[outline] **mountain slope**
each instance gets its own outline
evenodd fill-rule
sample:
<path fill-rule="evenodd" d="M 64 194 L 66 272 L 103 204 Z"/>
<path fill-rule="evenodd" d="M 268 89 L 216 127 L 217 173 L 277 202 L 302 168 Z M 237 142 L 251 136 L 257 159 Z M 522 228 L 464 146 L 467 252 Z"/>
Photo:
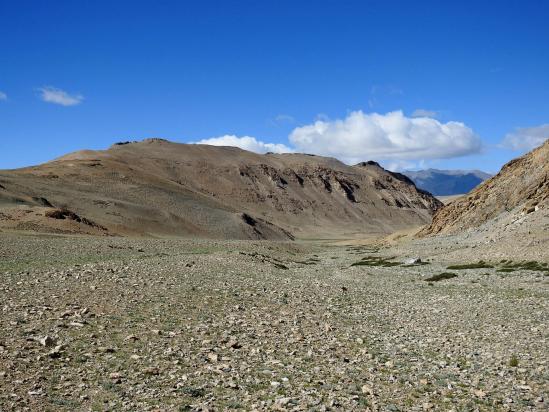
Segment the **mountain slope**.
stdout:
<path fill-rule="evenodd" d="M 497 217 L 503 213 L 508 213 L 516 215 L 517 219 L 526 214 L 536 212 L 540 209 L 546 209 L 549 205 L 549 140 L 541 146 L 527 154 L 506 164 L 497 175 L 486 181 L 467 195 L 453 202 L 436 212 L 431 224 L 419 233 L 424 235 L 440 233 L 455 233 L 467 229 L 476 227 Z"/>
<path fill-rule="evenodd" d="M 490 174 L 476 170 L 469 171 L 459 170 L 448 170 L 428 169 L 417 171 L 407 171 L 403 173 L 411 179 L 418 187 L 431 193 L 436 196 L 446 196 L 467 193 L 491 176 Z"/>
<path fill-rule="evenodd" d="M 104 151 L 82 151 L 73 153 L 39 166 L 0 172 L 0 213 L 0 225 L 7 228 L 136 235 L 163 235 L 245 239 L 252 238 L 289 239 L 292 233 L 300 237 L 350 235 L 355 233 L 381 234 L 429 223 L 432 213 L 442 204 L 429 194 L 417 190 L 414 185 L 374 164 L 348 166 L 334 159 L 300 154 L 274 154 L 260 155 L 232 147 L 178 144 L 159 139 L 147 139 L 140 142 L 117 144 Z M 46 218 L 46 212 L 52 214 L 52 209 L 70 209 L 81 221 L 68 215 L 63 219 Z"/>

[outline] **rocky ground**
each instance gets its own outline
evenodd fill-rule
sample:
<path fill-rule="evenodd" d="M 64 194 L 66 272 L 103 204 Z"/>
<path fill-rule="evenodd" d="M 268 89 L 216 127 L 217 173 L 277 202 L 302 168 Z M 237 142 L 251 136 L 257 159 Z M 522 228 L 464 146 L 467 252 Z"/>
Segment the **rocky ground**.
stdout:
<path fill-rule="evenodd" d="M 0 411 L 23 410 L 103 411 L 108 410 L 241 410 L 504 411 L 547 411 L 549 368 L 548 360 L 549 280 L 546 261 L 528 265 L 497 261 L 479 265 L 476 258 L 451 262 L 460 265 L 477 262 L 478 269 L 448 269 L 449 262 L 438 255 L 428 264 L 405 266 L 401 262 L 410 255 L 403 248 L 378 250 L 367 246 L 332 246 L 316 243 L 230 242 L 18 235 L 0 232 Z M 426 279 L 448 272 L 440 281 Z"/>
<path fill-rule="evenodd" d="M 425 256 L 430 256 L 438 261 L 445 262 L 480 260 L 500 261 L 507 259 L 549 262 L 549 206 L 526 214 L 520 206 L 514 209 L 501 213 L 497 217 L 475 227 L 453 234 L 441 234 L 419 238 L 415 237 L 416 230 L 393 234 L 381 242 L 392 246 L 392 253 Z"/>

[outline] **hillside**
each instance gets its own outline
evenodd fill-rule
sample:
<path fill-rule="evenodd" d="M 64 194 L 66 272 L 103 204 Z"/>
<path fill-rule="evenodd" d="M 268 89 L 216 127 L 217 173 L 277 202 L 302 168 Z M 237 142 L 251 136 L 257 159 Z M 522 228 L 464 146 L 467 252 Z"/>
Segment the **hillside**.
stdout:
<path fill-rule="evenodd" d="M 109 235 L 176 236 L 234 239 L 290 239 L 297 237 L 347 236 L 384 234 L 429 223 L 433 212 L 442 204 L 429 194 L 419 190 L 404 176 L 386 171 L 374 162 L 349 167 L 335 159 L 301 154 L 256 154 L 232 147 L 178 144 L 161 139 L 147 139 L 140 142 L 125 142 L 113 145 L 109 150 L 75 152 L 41 165 L 21 169 L 0 171 L 0 228 L 11 230 L 28 230 L 65 233 L 83 233 Z"/>
<path fill-rule="evenodd" d="M 427 191 L 436 196 L 447 196 L 467 193 L 484 181 L 493 175 L 477 170 L 450 170 L 428 169 L 427 170 L 411 171 L 402 172 L 407 176 L 415 183 L 417 187 Z"/>
<path fill-rule="evenodd" d="M 442 233 L 456 233 L 466 229 L 475 228 L 504 214 L 508 215 L 512 222 L 519 222 L 522 217 L 548 207 L 549 201 L 549 141 L 546 141 L 543 145 L 523 156 L 507 163 L 496 176 L 486 181 L 467 195 L 455 201 L 436 212 L 431 224 L 420 233 L 424 235 Z M 503 227 L 497 230 L 506 230 Z"/>

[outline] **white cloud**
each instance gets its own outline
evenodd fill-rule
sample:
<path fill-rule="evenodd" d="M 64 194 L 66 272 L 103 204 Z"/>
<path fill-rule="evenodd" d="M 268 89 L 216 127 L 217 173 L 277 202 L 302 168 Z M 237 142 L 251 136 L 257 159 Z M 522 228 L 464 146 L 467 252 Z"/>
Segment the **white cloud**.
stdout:
<path fill-rule="evenodd" d="M 1 91 L 0 92 L 0 101 L 6 101 L 8 97 L 7 98 L 7 94 Z"/>
<path fill-rule="evenodd" d="M 295 122 L 295 120 L 293 116 L 286 114 L 279 114 L 274 119 L 276 123 L 281 124 L 291 124 Z"/>
<path fill-rule="evenodd" d="M 343 120 L 327 121 L 319 120 L 312 124 L 294 129 L 288 138 L 297 151 L 335 157 L 348 163 L 354 163 L 368 159 L 383 160 L 416 160 L 450 158 L 476 153 L 481 150 L 481 140 L 471 129 L 461 122 L 453 122 L 442 123 L 437 120 L 425 117 L 417 118 L 408 118 L 400 111 L 391 112 L 384 115 L 375 113 L 366 114 L 361 111 L 354 111 Z"/>
<path fill-rule="evenodd" d="M 253 137 L 247 136 L 240 137 L 233 135 L 224 135 L 224 136 L 200 140 L 196 144 L 204 144 L 218 146 L 231 146 L 238 147 L 242 149 L 258 153 L 274 152 L 275 153 L 286 153 L 293 152 L 293 150 L 283 144 L 267 143 L 258 140 Z"/>
<path fill-rule="evenodd" d="M 382 166 L 386 169 L 395 172 L 401 172 L 409 170 L 419 170 L 427 168 L 427 163 L 423 160 L 415 162 L 414 161 L 396 160 L 388 160 L 390 161 L 383 162 Z"/>
<path fill-rule="evenodd" d="M 424 109 L 416 109 L 412 114 L 411 116 L 415 118 L 421 117 L 436 118 L 438 113 L 435 111 L 428 110 Z"/>
<path fill-rule="evenodd" d="M 529 151 L 543 144 L 549 137 L 549 124 L 544 124 L 536 127 L 520 128 L 515 129 L 515 131 L 506 135 L 503 140 L 502 145 L 503 147 L 517 150 Z"/>
<path fill-rule="evenodd" d="M 80 104 L 84 98 L 82 95 L 78 94 L 72 95 L 60 89 L 49 86 L 46 86 L 39 89 L 40 97 L 43 101 L 64 106 L 72 106 Z"/>
<path fill-rule="evenodd" d="M 381 162 L 390 170 L 401 170 L 419 167 L 429 160 L 452 158 L 477 153 L 482 149 L 481 139 L 463 123 L 454 121 L 443 123 L 435 119 L 424 116 L 416 118 L 407 117 L 400 111 L 390 112 L 386 114 L 355 112 L 342 119 L 331 120 L 324 116 L 320 116 L 311 124 L 295 128 L 289 136 L 290 145 L 264 142 L 250 136 L 227 135 L 200 140 L 194 143 L 221 146 L 233 146 L 257 153 L 273 152 L 280 153 L 302 152 L 334 157 L 351 164 L 366 160 L 375 160 Z"/>

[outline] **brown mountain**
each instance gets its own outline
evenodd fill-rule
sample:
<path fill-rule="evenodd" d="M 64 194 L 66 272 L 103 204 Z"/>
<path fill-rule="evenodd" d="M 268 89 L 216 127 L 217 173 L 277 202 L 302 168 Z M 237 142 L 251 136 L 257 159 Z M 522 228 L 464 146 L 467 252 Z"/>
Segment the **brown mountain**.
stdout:
<path fill-rule="evenodd" d="M 437 211 L 430 226 L 426 227 L 419 235 L 424 235 L 440 233 L 455 233 L 467 229 L 476 227 L 499 216 L 504 212 L 519 215 L 525 215 L 549 207 L 549 139 L 541 146 L 523 156 L 513 160 L 506 164 L 497 175 L 486 181 L 465 196 Z"/>
<path fill-rule="evenodd" d="M 232 147 L 179 144 L 160 139 L 147 139 L 140 142 L 119 143 L 104 151 L 79 151 L 38 166 L 0 172 L 0 227 L 5 229 L 124 235 L 193 236 L 200 237 L 246 239 L 254 238 L 287 239 L 294 237 L 349 236 L 357 234 L 383 234 L 429 223 L 433 212 L 442 204 L 429 194 L 417 189 L 406 176 L 388 172 L 372 161 L 351 167 L 331 158 L 300 154 L 256 154 Z"/>

